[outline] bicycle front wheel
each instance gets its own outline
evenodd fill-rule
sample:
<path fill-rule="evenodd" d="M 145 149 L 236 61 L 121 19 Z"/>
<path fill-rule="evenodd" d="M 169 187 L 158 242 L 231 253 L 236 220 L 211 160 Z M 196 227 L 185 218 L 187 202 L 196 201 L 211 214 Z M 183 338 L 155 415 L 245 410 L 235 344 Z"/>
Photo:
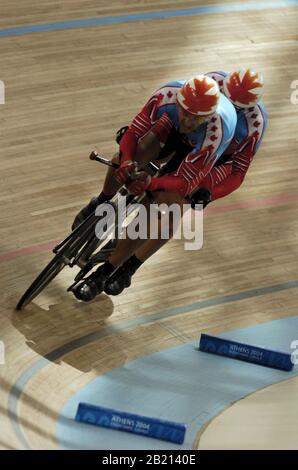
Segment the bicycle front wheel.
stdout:
<path fill-rule="evenodd" d="M 33 282 L 26 291 L 20 299 L 16 307 L 17 310 L 21 310 L 33 300 L 53 279 L 59 274 L 66 264 L 62 254 L 58 253 L 43 270 Z"/>

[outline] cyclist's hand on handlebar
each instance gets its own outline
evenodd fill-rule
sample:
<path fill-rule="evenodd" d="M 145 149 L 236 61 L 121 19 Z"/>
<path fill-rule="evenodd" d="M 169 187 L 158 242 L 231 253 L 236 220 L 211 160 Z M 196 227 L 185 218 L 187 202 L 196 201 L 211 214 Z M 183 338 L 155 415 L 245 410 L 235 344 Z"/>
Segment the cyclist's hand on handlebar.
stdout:
<path fill-rule="evenodd" d="M 132 180 L 133 175 L 137 170 L 138 165 L 136 161 L 127 160 L 122 163 L 121 164 L 119 168 L 115 171 L 115 177 L 118 182 L 122 184 L 125 184 Z"/>
<path fill-rule="evenodd" d="M 141 171 L 135 174 L 134 179 L 129 183 L 125 185 L 131 194 L 135 195 L 139 195 L 143 193 L 148 187 L 150 184 L 151 180 L 151 176 L 144 171 Z"/>
<path fill-rule="evenodd" d="M 203 204 L 203 209 L 211 202 L 212 198 L 210 191 L 204 188 L 200 188 L 191 196 L 190 200 L 191 206 L 194 210 L 196 208 L 196 204 Z"/>

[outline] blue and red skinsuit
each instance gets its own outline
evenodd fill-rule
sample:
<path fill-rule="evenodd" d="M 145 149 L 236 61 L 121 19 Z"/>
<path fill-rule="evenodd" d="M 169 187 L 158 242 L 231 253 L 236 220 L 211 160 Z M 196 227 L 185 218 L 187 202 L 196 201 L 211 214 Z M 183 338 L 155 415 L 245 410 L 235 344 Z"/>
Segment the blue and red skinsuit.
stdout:
<path fill-rule="evenodd" d="M 200 187 L 202 182 L 209 173 L 218 159 L 231 143 L 236 128 L 237 120 L 235 108 L 225 96 L 221 94 L 217 110 L 208 121 L 200 125 L 195 131 L 181 136 L 193 149 L 184 159 L 176 171 L 167 175 L 152 179 L 149 190 L 161 190 L 177 192 L 184 197 L 190 194 Z M 177 92 L 183 85 L 185 81 L 174 81 L 164 85 L 153 94 L 141 111 L 134 119 L 120 142 L 121 162 L 133 159 L 139 142 L 148 132 L 154 133 L 158 139 L 162 149 L 173 127 L 179 132 L 178 105 L 176 99 Z"/>
<path fill-rule="evenodd" d="M 227 149 L 223 152 L 223 156 L 227 155 L 229 158 L 222 164 L 213 168 L 206 178 L 202 183 L 202 187 L 208 189 L 212 194 L 212 201 L 225 196 L 236 190 L 242 183 L 255 154 L 259 148 L 267 126 L 267 113 L 264 103 L 260 102 L 252 108 L 237 110 L 237 123 L 235 133 L 233 138 Z M 225 72 L 211 72 L 205 74 L 216 80 L 221 90 L 223 89 L 223 81 L 227 73 Z"/>

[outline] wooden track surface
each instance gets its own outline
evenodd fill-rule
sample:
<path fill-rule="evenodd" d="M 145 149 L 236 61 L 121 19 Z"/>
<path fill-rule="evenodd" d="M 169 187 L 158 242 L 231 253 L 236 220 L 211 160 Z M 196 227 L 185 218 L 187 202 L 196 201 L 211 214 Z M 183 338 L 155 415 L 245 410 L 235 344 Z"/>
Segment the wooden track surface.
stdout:
<path fill-rule="evenodd" d="M 298 381 L 297 377 L 268 387 L 253 394 L 244 399 L 237 402 L 232 406 L 214 419 L 202 434 L 202 437 L 199 443 L 199 450 L 218 449 L 230 450 L 257 449 L 261 450 L 297 449 L 297 428 L 298 410 L 296 404 Z M 241 430 L 241 432 L 235 433 L 235 429 Z"/>

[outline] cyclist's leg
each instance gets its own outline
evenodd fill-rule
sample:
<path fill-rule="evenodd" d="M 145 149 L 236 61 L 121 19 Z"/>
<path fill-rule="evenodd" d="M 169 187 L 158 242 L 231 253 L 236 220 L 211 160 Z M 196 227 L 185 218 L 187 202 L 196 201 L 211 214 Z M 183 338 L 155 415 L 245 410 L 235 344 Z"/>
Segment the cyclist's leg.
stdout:
<path fill-rule="evenodd" d="M 122 238 L 117 243 L 115 250 L 114 249 L 115 254 L 111 260 L 111 257 L 85 280 L 78 284 L 72 289 L 75 296 L 80 300 L 89 301 L 104 290 L 105 284 L 108 279 L 112 274 L 136 249 L 143 240 L 132 240 L 128 238 Z M 145 204 L 149 204 L 149 200 L 143 203 Z"/>
<path fill-rule="evenodd" d="M 141 254 L 145 260 L 161 248 L 173 235 L 174 223 L 173 217 L 168 218 L 168 215 L 159 214 L 155 207 L 155 215 L 153 212 L 153 217 L 150 217 L 151 211 L 146 210 L 147 222 L 147 238 L 145 241 L 141 239 L 133 240 L 128 238 L 120 239 L 114 251 L 106 263 L 101 266 L 84 281 L 76 286 L 73 291 L 76 297 L 82 300 L 87 301 L 91 300 L 105 289 L 106 284 L 108 280 L 121 265 L 120 271 L 125 265 L 125 261 L 133 256 L 134 261 L 137 261 L 141 265 L 143 260 L 138 259 L 134 254 L 143 244 L 143 250 Z M 155 193 L 155 201 L 159 204 L 163 203 L 167 205 L 175 203 L 181 208 L 185 200 L 176 193 L 160 193 Z M 134 271 L 129 269 L 127 270 L 124 283 L 127 283 L 127 275 L 129 275 L 129 284 L 132 274 L 136 271 L 134 262 Z M 157 235 L 157 239 L 152 240 L 148 239 L 153 229 Z M 167 230 L 168 234 L 167 238 L 163 238 L 164 230 Z M 146 208 L 150 207 L 150 203 L 147 199 Z"/>
<path fill-rule="evenodd" d="M 147 239 L 142 239 L 132 240 L 128 238 L 119 241 L 117 247 L 108 260 L 116 267 L 120 265 L 134 253 L 143 262 L 151 256 L 173 237 L 174 219 L 172 215 L 164 214 L 159 213 L 156 206 L 151 206 L 153 210 L 150 211 L 150 207 L 147 201 L 146 207 L 147 219 Z M 186 202 L 179 194 L 170 192 L 156 192 L 154 196 L 154 205 L 164 204 L 169 206 L 173 204 L 177 204 L 177 209 L 182 210 L 183 202 Z M 157 235 L 157 239 L 150 239 L 150 232 Z"/>
<path fill-rule="evenodd" d="M 135 244 L 135 251 L 130 251 L 131 255 L 109 278 L 104 287 L 105 292 L 110 295 L 118 295 L 126 288 L 130 286 L 132 276 L 143 263 L 163 246 L 172 238 L 175 227 L 174 218 L 169 216 L 169 214 L 160 214 L 155 208 L 155 217 L 151 217 L 150 224 L 152 234 L 154 229 L 158 236 L 157 239 L 150 239 L 149 237 L 141 243 Z M 176 193 L 166 193 L 160 192 L 155 194 L 155 200 L 156 204 L 164 204 L 170 206 L 175 203 L 178 211 L 178 220 L 180 220 L 180 214 L 183 215 L 183 205 L 186 201 Z M 112 264 L 116 262 L 119 264 L 122 253 L 114 253 L 109 259 Z"/>
<path fill-rule="evenodd" d="M 156 224 L 158 236 L 157 240 L 148 238 L 144 244 L 137 249 L 134 253 L 140 261 L 144 262 L 156 252 L 163 246 L 173 237 L 173 233 L 175 229 L 175 223 L 174 219 L 173 214 L 169 213 L 164 214 L 158 213 L 158 217 L 153 217 L 153 220 L 151 222 L 151 230 L 152 228 L 152 224 Z M 159 192 L 155 197 L 156 204 L 164 204 L 168 206 L 175 204 L 180 214 L 183 215 L 183 205 L 187 202 L 178 193 L 166 192 Z"/>
<path fill-rule="evenodd" d="M 117 245 L 113 252 L 110 256 L 108 260 L 111 264 L 117 268 L 121 265 L 141 246 L 146 242 L 150 234 L 150 201 L 147 197 L 142 201 L 142 205 L 146 208 L 146 219 L 140 223 L 146 224 L 147 228 L 147 232 L 146 234 L 147 238 L 143 239 L 141 238 L 131 239 L 128 235 L 130 232 L 129 225 L 124 233 L 124 237 L 118 240 Z M 130 223 L 133 224 L 133 222 Z"/>
<path fill-rule="evenodd" d="M 139 144 L 137 156 L 138 160 L 144 164 L 150 161 L 156 160 L 168 160 L 162 170 L 162 174 L 166 174 L 175 171 L 179 166 L 184 157 L 190 152 L 191 148 L 189 145 L 181 141 L 181 136 L 173 128 L 162 150 L 160 144 L 155 135 L 149 132 Z M 151 250 L 150 245 L 150 235 L 148 232 L 147 240 L 142 239 L 119 241 L 117 247 L 119 249 L 114 251 L 111 262 L 115 267 L 120 266 L 123 262 L 123 253 L 128 259 L 139 248 L 145 244 L 149 254 Z M 175 193 L 161 192 L 156 192 L 152 195 L 156 204 L 163 203 L 168 204 L 179 203 L 183 204 L 184 199 Z M 167 241 L 159 239 L 160 247 Z M 157 243 L 152 243 L 151 247 L 155 246 L 155 250 L 158 250 Z M 150 230 L 150 220 L 147 220 L 147 226 Z M 149 208 L 147 200 L 147 215 Z M 161 228 L 155 228 L 156 231 Z"/>

